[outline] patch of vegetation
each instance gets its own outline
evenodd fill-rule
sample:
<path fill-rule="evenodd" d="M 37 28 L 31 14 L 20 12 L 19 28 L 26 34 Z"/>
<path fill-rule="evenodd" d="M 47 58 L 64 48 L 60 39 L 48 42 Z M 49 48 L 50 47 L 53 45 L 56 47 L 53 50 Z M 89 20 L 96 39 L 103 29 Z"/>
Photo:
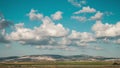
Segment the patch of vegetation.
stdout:
<path fill-rule="evenodd" d="M 120 68 L 120 66 L 118 65 L 113 65 L 112 66 L 113 62 L 105 62 L 101 61 L 93 62 L 85 62 L 71 61 L 42 61 L 40 62 L 10 62 L 0 63 L 0 68 Z"/>

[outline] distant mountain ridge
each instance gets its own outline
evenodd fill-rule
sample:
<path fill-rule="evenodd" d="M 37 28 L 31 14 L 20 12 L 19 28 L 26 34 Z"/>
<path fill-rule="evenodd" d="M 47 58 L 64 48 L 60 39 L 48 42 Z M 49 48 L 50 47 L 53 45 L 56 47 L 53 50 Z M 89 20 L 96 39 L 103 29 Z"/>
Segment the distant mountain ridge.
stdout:
<path fill-rule="evenodd" d="M 0 62 L 7 61 L 109 61 L 120 60 L 120 58 L 107 57 L 97 56 L 81 55 L 77 55 L 69 56 L 57 55 L 47 54 L 45 55 L 32 55 L 22 56 L 18 56 L 6 57 L 0 58 Z"/>

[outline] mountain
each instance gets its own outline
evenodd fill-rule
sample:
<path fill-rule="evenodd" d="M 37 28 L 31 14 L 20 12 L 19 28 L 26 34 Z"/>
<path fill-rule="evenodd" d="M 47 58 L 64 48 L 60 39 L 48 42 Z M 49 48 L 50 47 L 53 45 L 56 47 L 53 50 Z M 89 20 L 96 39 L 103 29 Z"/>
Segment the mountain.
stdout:
<path fill-rule="evenodd" d="M 48 54 L 50 55 L 34 55 L 20 56 L 16 56 L 8 57 L 4 57 L 0 58 L 0 62 L 5 61 L 3 62 L 8 61 L 107 61 L 120 60 L 120 58 L 112 58 L 108 57 L 96 56 L 82 55 L 78 55 L 68 56 L 56 55 L 52 55 Z"/>

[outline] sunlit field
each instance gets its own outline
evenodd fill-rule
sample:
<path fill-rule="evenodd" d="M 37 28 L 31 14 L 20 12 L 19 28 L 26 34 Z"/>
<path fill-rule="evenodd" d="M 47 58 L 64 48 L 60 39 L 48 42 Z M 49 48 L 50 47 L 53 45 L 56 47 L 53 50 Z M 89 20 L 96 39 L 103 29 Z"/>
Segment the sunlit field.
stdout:
<path fill-rule="evenodd" d="M 105 62 L 103 61 L 99 62 L 101 61 L 97 62 L 84 62 L 70 61 L 58 61 L 54 62 L 50 61 L 43 61 L 39 62 L 6 62 L 0 63 L 0 68 L 120 68 L 120 65 L 113 65 L 113 62 Z"/>

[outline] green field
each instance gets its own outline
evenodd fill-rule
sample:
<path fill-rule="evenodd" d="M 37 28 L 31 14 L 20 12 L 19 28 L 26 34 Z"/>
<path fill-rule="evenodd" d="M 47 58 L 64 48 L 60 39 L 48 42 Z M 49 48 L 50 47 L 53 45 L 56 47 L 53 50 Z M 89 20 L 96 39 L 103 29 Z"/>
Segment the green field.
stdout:
<path fill-rule="evenodd" d="M 55 61 L 51 62 L 53 61 L 43 61 L 39 62 L 10 62 L 0 63 L 0 68 L 120 68 L 120 65 L 113 65 L 113 62 L 105 62 L 101 61 L 97 62 L 84 62 L 70 61 L 59 61 L 53 62 Z"/>

